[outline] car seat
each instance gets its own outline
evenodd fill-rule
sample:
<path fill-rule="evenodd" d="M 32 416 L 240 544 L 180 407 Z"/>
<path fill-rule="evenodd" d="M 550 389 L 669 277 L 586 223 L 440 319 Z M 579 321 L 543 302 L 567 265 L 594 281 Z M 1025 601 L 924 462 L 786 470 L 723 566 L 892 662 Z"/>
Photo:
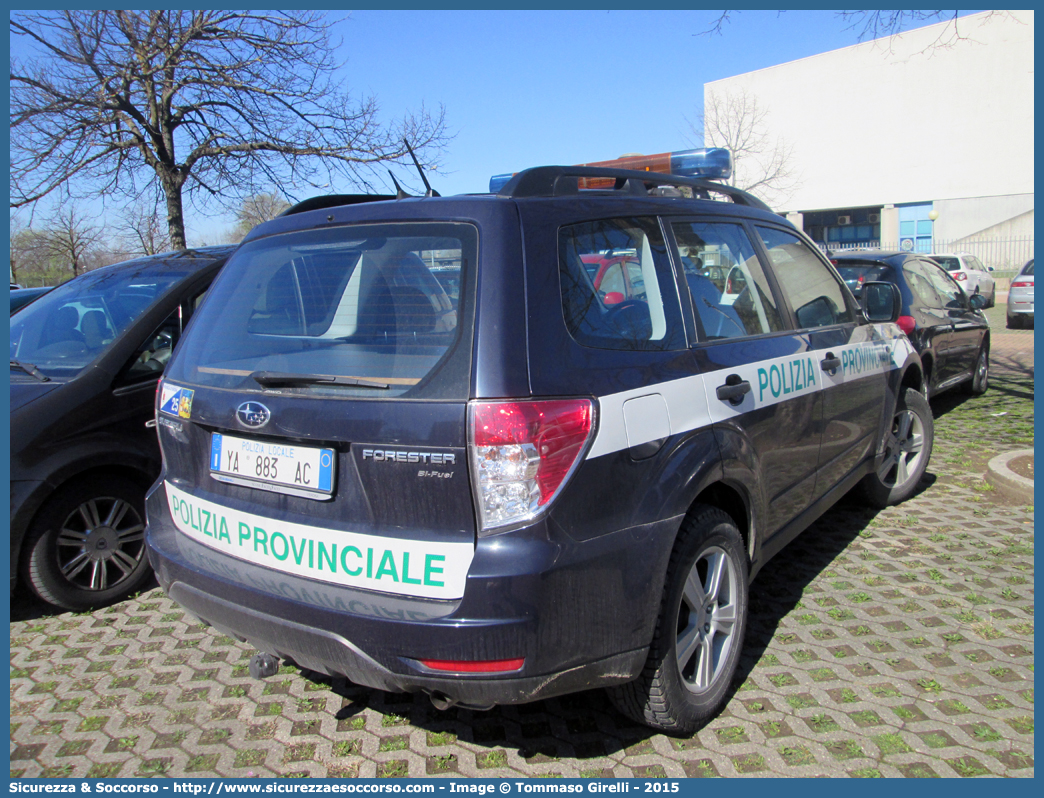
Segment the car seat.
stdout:
<path fill-rule="evenodd" d="M 76 308 L 70 305 L 64 305 L 52 315 L 51 322 L 43 331 L 44 344 L 73 341 L 84 343 L 84 335 L 77 329 L 80 319 L 79 313 Z"/>
<path fill-rule="evenodd" d="M 739 315 L 732 306 L 720 304 L 721 293 L 710 279 L 702 275 L 687 273 L 686 278 L 695 308 L 704 329 L 704 333 L 710 339 L 728 338 L 745 335 L 746 331 Z"/>
<path fill-rule="evenodd" d="M 95 350 L 100 349 L 112 339 L 111 333 L 104 312 L 100 310 L 92 310 L 85 313 L 80 321 L 80 326 L 84 342 L 88 349 Z"/>

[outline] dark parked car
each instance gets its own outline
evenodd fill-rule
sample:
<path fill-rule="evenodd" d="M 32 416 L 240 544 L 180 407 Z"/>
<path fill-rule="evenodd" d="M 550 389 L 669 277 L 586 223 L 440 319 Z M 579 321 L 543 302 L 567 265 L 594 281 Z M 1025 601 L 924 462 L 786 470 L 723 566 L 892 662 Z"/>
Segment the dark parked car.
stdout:
<path fill-rule="evenodd" d="M 51 290 L 51 287 L 37 287 L 35 288 L 24 288 L 12 289 L 10 292 L 10 313 L 13 314 L 18 310 Z"/>
<path fill-rule="evenodd" d="M 811 240 L 746 192 L 708 179 L 611 168 L 550 166 L 521 171 L 490 195 L 401 198 L 335 197 L 301 204 L 253 230 L 226 265 L 163 378 L 156 408 L 165 470 L 147 497 L 149 556 L 163 589 L 198 618 L 257 647 L 251 673 L 271 676 L 280 658 L 380 690 L 429 693 L 437 708 L 518 703 L 604 686 L 627 715 L 661 729 L 686 732 L 707 721 L 726 701 L 743 645 L 749 581 L 777 551 L 856 485 L 879 507 L 913 495 L 930 458 L 934 420 L 921 391 L 921 361 L 895 323 L 900 311 L 897 287 L 880 281 L 864 287 L 862 308 Z M 435 252 L 460 271 L 460 295 L 450 300 L 434 274 Z M 696 261 L 730 265 L 732 293 L 724 296 Z M 611 268 L 628 275 L 605 292 Z"/>
<path fill-rule="evenodd" d="M 884 251 L 876 252 L 863 251 L 856 253 L 835 253 L 831 259 L 840 274 L 858 297 L 864 281 L 886 281 L 899 286 L 903 305 L 898 324 L 912 341 L 921 358 L 925 373 L 925 396 L 929 397 L 957 385 L 976 395 L 984 393 L 988 386 L 990 340 L 989 325 L 981 310 L 989 300 L 980 293 L 969 296 L 945 269 L 931 259 L 916 254 Z"/>
<path fill-rule="evenodd" d="M 23 580 L 40 598 L 64 609 L 80 610 L 109 602 L 138 589 L 149 575 L 144 542 L 144 493 L 160 471 L 160 456 L 155 431 L 145 425 L 153 418 L 157 382 L 194 308 L 233 248 L 219 247 L 150 256 L 92 271 L 61 285 L 10 317 L 11 479 L 11 584 Z"/>

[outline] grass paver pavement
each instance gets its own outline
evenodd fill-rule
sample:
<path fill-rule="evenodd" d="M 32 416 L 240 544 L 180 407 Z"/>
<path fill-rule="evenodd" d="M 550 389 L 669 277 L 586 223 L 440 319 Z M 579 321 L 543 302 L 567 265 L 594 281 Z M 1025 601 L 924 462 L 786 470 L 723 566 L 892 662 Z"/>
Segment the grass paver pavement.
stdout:
<path fill-rule="evenodd" d="M 1034 775 L 1034 559 L 1033 508 L 1004 501 L 981 479 L 990 456 L 1033 444 L 1032 333 L 1004 333 L 1002 308 L 990 311 L 994 332 L 993 385 L 981 399 L 943 393 L 931 402 L 936 419 L 936 449 L 922 491 L 899 507 L 875 513 L 846 498 L 765 567 L 752 587 L 748 636 L 732 699 L 721 715 L 689 738 L 670 738 L 625 720 L 595 691 L 482 713 L 458 709 L 439 713 L 425 697 L 384 694 L 286 667 L 264 683 L 250 678 L 245 667 L 253 650 L 202 627 L 155 588 L 114 607 L 83 614 L 53 613 L 16 595 L 11 626 L 11 776 L 85 778 L 169 776 L 421 777 L 618 776 L 714 777 L 718 776 L 969 777 Z"/>

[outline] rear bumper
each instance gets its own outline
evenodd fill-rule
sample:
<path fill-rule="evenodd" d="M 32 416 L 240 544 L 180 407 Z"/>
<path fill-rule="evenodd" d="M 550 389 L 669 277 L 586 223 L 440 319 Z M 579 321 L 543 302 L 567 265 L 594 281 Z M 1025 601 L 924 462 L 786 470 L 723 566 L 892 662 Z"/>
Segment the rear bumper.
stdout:
<path fill-rule="evenodd" d="M 646 659 L 647 649 L 636 650 L 542 676 L 486 678 L 469 675 L 442 676 L 418 673 L 394 673 L 342 636 L 310 625 L 273 617 L 204 593 L 183 582 L 176 582 L 168 588 L 171 598 L 221 632 L 245 640 L 259 649 L 291 661 L 305 669 L 344 676 L 353 683 L 390 692 L 424 692 L 464 706 L 483 708 L 496 704 L 521 703 L 613 683 L 628 681 L 636 676 Z"/>
<path fill-rule="evenodd" d="M 477 707 L 530 701 L 630 680 L 637 676 L 645 662 L 659 605 L 666 566 L 680 518 L 611 533 L 578 544 L 547 521 L 477 542 L 463 598 L 451 601 L 395 596 L 320 582 L 249 563 L 199 543 L 178 531 L 169 518 L 163 484 L 158 482 L 147 502 L 149 556 L 161 585 L 175 601 L 218 630 L 312 671 L 345 677 L 355 683 L 386 691 L 436 693 L 454 702 Z M 502 674 L 442 673 L 425 668 L 419 660 L 483 661 L 525 658 L 521 670 Z"/>

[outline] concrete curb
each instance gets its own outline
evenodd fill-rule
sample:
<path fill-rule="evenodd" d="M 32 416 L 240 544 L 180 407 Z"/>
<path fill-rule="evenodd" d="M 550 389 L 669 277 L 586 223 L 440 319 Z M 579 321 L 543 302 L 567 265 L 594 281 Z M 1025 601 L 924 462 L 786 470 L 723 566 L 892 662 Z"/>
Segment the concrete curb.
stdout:
<path fill-rule="evenodd" d="M 989 461 L 988 468 L 985 478 L 996 489 L 1009 498 L 1024 504 L 1034 504 L 1034 481 L 1021 476 L 1012 471 L 1008 466 L 1009 462 L 1018 457 L 1034 455 L 1034 449 L 1024 449 L 1010 452 L 996 456 Z"/>

